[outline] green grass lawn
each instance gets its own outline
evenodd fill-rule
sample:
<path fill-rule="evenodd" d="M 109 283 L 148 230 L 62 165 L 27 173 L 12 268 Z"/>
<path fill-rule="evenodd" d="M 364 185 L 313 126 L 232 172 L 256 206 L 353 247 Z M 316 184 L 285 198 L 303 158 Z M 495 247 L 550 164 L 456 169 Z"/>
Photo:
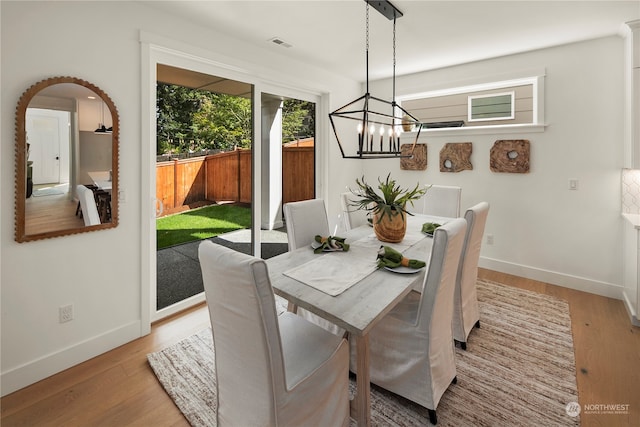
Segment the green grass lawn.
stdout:
<path fill-rule="evenodd" d="M 156 225 L 157 235 L 157 248 L 160 249 L 179 244 L 213 237 L 223 233 L 250 227 L 251 223 L 251 208 L 229 205 L 214 205 L 188 211 L 178 214 L 157 219 Z"/>

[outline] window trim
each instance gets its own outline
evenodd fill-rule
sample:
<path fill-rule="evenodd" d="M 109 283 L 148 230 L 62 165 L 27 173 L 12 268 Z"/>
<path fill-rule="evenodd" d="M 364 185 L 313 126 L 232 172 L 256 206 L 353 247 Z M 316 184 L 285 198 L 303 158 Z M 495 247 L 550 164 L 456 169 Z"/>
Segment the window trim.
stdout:
<path fill-rule="evenodd" d="M 515 91 L 506 91 L 508 92 L 503 92 L 479 95 L 469 95 L 467 105 L 468 109 L 468 113 L 467 120 L 470 122 L 495 121 L 504 120 L 513 120 L 515 117 Z M 503 96 L 507 95 L 511 96 L 510 97 L 510 110 L 509 115 L 495 117 L 477 118 L 473 118 L 473 100 L 480 99 Z"/>
<path fill-rule="evenodd" d="M 504 133 L 498 131 L 502 129 L 506 132 L 514 131 L 519 132 L 533 131 L 542 133 L 546 127 L 544 121 L 544 100 L 546 71 L 542 69 L 532 69 L 528 71 L 503 74 L 504 80 L 493 80 L 489 77 L 467 81 L 463 85 L 399 95 L 396 97 L 401 106 L 403 101 L 423 98 L 436 97 L 488 90 L 498 89 L 531 84 L 533 96 L 533 115 L 531 123 L 521 124 L 488 125 L 484 126 L 432 129 L 423 129 L 424 132 L 462 134 L 466 135 L 473 134 Z"/>

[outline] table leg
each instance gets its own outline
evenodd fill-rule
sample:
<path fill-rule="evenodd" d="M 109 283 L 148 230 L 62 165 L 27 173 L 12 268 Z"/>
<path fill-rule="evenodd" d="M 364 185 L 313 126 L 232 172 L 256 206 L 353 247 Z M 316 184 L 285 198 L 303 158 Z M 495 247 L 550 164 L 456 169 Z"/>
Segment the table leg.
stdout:
<path fill-rule="evenodd" d="M 351 403 L 352 407 L 352 412 L 355 412 L 355 417 L 358 427 L 364 426 L 368 427 L 371 425 L 370 414 L 370 385 L 369 362 L 369 335 L 359 336 L 350 335 L 355 338 L 356 350 L 357 370 L 356 383 L 356 393 L 354 399 Z"/>

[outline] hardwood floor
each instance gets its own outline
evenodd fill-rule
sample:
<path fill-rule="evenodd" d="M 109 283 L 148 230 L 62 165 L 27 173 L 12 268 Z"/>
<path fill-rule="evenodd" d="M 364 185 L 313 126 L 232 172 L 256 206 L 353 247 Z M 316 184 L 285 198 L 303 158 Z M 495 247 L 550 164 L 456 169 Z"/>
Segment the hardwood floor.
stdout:
<path fill-rule="evenodd" d="M 160 385 L 147 363 L 146 354 L 160 350 L 210 325 L 205 304 L 199 306 L 153 325 L 151 334 L 127 344 L 2 398 L 0 423 L 3 427 L 22 426 L 188 426 L 187 422 Z M 491 271 L 481 269 L 480 278 L 559 297 L 568 301 L 572 320 L 579 398 L 583 411 L 581 418 L 582 426 L 640 426 L 640 328 L 632 326 L 622 302 L 616 300 Z M 620 415 L 608 414 L 595 405 L 613 405 L 628 405 L 628 413 Z M 591 405 L 592 413 L 584 413 L 585 405 Z"/>
<path fill-rule="evenodd" d="M 63 194 L 51 195 L 40 197 L 33 196 L 27 199 L 25 205 L 25 234 L 29 235 L 59 230 L 64 230 L 84 227 L 84 220 L 79 216 L 75 216 L 77 202 L 69 200 L 68 192 Z"/>

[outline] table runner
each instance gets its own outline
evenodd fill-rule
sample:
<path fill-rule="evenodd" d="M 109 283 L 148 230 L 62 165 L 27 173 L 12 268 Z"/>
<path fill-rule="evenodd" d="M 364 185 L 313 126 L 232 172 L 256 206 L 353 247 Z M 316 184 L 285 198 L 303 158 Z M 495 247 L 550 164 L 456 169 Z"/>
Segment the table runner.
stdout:
<path fill-rule="evenodd" d="M 312 260 L 284 272 L 283 274 L 291 278 L 332 296 L 337 296 L 376 270 L 377 266 L 377 252 L 381 245 L 388 245 L 402 253 L 425 237 L 424 233 L 412 231 L 406 234 L 402 242 L 398 243 L 382 243 L 372 233 L 350 244 L 349 252 L 332 252 L 322 254 Z"/>

